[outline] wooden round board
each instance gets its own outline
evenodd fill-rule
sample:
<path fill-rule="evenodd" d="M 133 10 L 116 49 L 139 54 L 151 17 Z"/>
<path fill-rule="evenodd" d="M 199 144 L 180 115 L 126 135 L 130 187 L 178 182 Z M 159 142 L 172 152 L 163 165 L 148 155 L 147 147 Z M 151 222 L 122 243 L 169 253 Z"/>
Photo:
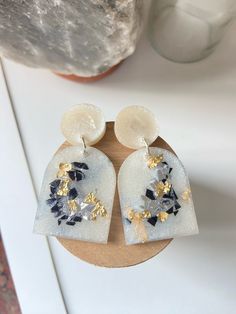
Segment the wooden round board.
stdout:
<path fill-rule="evenodd" d="M 87 262 L 98 266 L 107 267 L 125 267 L 135 265 L 143 262 L 158 254 L 161 251 L 170 243 L 172 239 L 157 241 L 141 244 L 131 245 L 127 246 L 125 243 L 122 223 L 119 200 L 117 189 L 116 189 L 109 236 L 107 244 L 101 244 L 85 242 L 82 241 L 57 238 L 60 243 L 70 252 L 74 255 Z M 123 162 L 134 150 L 122 146 L 117 140 L 114 133 L 114 122 L 108 122 L 107 125 L 106 132 L 102 140 L 93 146 L 105 153 L 110 159 L 112 161 L 117 174 L 120 167 Z M 171 148 L 162 138 L 159 137 L 151 146 L 157 146 L 173 152 Z M 70 144 L 66 142 L 58 149 L 60 150 L 70 145 Z"/>

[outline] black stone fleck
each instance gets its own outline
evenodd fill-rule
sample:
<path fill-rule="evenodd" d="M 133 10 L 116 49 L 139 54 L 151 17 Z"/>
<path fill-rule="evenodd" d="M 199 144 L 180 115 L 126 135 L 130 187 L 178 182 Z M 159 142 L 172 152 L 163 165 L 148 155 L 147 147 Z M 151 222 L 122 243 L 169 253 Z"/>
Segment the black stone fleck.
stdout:
<path fill-rule="evenodd" d="M 66 223 L 67 225 L 71 225 L 71 226 L 75 225 L 75 221 L 67 221 Z"/>
<path fill-rule="evenodd" d="M 151 225 L 155 226 L 157 222 L 157 217 L 155 216 L 153 217 L 152 217 L 147 220 Z"/>
<path fill-rule="evenodd" d="M 56 218 L 61 216 L 63 213 L 60 209 L 58 212 L 55 212 L 55 216 Z"/>
<path fill-rule="evenodd" d="M 73 219 L 73 221 L 77 222 L 81 222 L 82 221 L 82 217 L 78 216 L 75 216 Z"/>
<path fill-rule="evenodd" d="M 89 169 L 86 163 L 72 162 L 72 166 L 75 168 L 87 170 Z"/>
<path fill-rule="evenodd" d="M 52 206 L 56 204 L 57 203 L 57 199 L 52 197 L 53 198 L 51 198 L 47 200 L 46 199 L 46 203 L 50 206 Z"/>
<path fill-rule="evenodd" d="M 74 188 L 73 188 L 69 191 L 68 196 L 69 200 L 75 199 L 78 195 L 77 190 Z"/>
<path fill-rule="evenodd" d="M 172 214 L 173 212 L 173 207 L 171 208 L 165 212 L 169 213 L 167 214 Z"/>
<path fill-rule="evenodd" d="M 68 215 L 64 215 L 59 219 L 64 220 L 68 218 Z"/>
<path fill-rule="evenodd" d="M 71 180 L 75 181 L 79 181 L 85 178 L 85 177 L 84 173 L 79 170 L 70 170 L 72 171 L 68 171 L 68 174 Z"/>
<path fill-rule="evenodd" d="M 181 206 L 176 200 L 175 205 L 175 209 L 177 210 L 181 208 Z"/>
<path fill-rule="evenodd" d="M 127 217 L 125 220 L 130 224 L 131 224 L 131 219 L 130 221 Z"/>
<path fill-rule="evenodd" d="M 62 207 L 62 205 L 57 204 L 55 205 L 51 208 L 51 212 L 54 213 L 58 212 Z"/>
<path fill-rule="evenodd" d="M 155 200 L 154 192 L 148 189 L 146 189 L 146 197 L 147 197 L 152 200 Z"/>
<path fill-rule="evenodd" d="M 50 183 L 50 190 L 52 194 L 55 194 L 57 191 L 60 184 L 61 180 L 57 179 L 55 180 L 54 181 Z"/>

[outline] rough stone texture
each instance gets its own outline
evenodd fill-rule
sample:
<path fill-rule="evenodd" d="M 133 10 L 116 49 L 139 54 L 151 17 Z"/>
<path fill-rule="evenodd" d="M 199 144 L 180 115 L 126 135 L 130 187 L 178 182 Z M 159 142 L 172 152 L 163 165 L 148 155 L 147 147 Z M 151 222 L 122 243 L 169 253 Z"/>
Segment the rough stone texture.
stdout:
<path fill-rule="evenodd" d="M 82 76 L 95 76 L 107 70 L 134 52 L 135 47 L 140 33 L 142 16 L 142 0 L 54 0 L 50 1 L 46 0 L 6 0 L 0 2 L 0 54 L 5 57 L 9 58 L 26 65 L 35 67 L 48 68 L 54 71 L 66 74 L 74 74 Z"/>

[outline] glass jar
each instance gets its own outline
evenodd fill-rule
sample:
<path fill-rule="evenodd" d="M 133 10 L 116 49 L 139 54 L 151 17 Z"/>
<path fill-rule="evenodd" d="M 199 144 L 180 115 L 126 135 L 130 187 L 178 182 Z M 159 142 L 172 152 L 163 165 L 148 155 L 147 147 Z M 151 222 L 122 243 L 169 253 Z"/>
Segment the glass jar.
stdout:
<path fill-rule="evenodd" d="M 151 7 L 149 21 L 149 37 L 152 45 L 157 52 L 166 58 L 178 62 L 194 62 L 206 57 L 212 52 L 223 36 L 225 28 L 235 15 L 236 0 L 153 0 Z"/>

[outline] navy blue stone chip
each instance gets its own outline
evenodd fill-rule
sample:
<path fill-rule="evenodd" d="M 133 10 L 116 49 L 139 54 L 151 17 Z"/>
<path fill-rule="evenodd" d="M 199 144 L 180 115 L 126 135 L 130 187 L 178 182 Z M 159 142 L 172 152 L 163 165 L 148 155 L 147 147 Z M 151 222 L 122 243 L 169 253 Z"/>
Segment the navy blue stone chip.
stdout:
<path fill-rule="evenodd" d="M 71 200 L 76 198 L 78 195 L 77 190 L 74 188 L 73 188 L 69 191 L 68 196 L 68 198 Z"/>
<path fill-rule="evenodd" d="M 81 222 L 82 221 L 82 217 L 78 216 L 75 216 L 73 219 L 73 221 L 77 222 Z"/>
<path fill-rule="evenodd" d="M 146 189 L 146 197 L 147 197 L 152 200 L 155 200 L 154 192 L 149 189 Z"/>
<path fill-rule="evenodd" d="M 52 206 L 53 206 L 57 203 L 57 199 L 52 197 L 53 198 L 51 198 L 47 200 L 46 201 L 47 205 Z"/>
<path fill-rule="evenodd" d="M 174 211 L 173 207 L 171 208 L 165 212 L 169 213 L 167 214 L 172 214 Z"/>
<path fill-rule="evenodd" d="M 69 225 L 74 226 L 75 225 L 75 221 L 67 221 L 66 224 Z"/>
<path fill-rule="evenodd" d="M 57 204 L 55 205 L 51 208 L 51 212 L 54 213 L 58 212 L 62 207 L 62 205 Z"/>
<path fill-rule="evenodd" d="M 86 163 L 74 162 L 72 162 L 72 166 L 75 168 L 87 170 L 89 169 Z"/>
<path fill-rule="evenodd" d="M 50 190 L 52 194 L 55 194 L 57 191 L 60 184 L 61 180 L 57 179 L 53 181 L 50 183 Z"/>
<path fill-rule="evenodd" d="M 149 218 L 147 221 L 153 226 L 155 226 L 157 222 L 157 218 L 158 220 L 157 216 L 156 216 Z"/>
<path fill-rule="evenodd" d="M 79 181 L 85 178 L 85 177 L 84 173 L 78 170 L 70 170 L 72 171 L 68 171 L 68 174 L 71 180 L 75 181 Z"/>
<path fill-rule="evenodd" d="M 125 218 L 126 221 L 130 224 L 131 224 L 131 220 L 130 220 L 127 218 Z"/>
<path fill-rule="evenodd" d="M 175 209 L 177 210 L 181 208 L 181 206 L 176 200 L 175 205 Z"/>

